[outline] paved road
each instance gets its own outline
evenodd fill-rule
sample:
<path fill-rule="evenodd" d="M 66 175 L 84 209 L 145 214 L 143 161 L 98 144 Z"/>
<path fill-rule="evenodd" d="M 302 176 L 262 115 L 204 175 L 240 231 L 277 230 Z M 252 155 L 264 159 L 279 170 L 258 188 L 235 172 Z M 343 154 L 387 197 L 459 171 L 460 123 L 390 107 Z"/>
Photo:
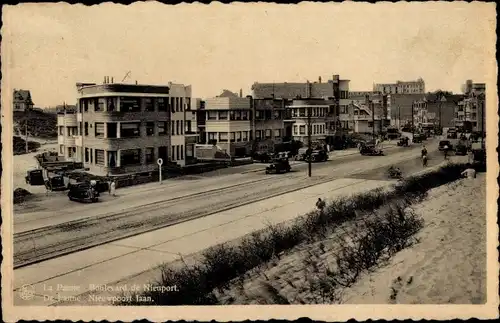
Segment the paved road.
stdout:
<path fill-rule="evenodd" d="M 394 149 L 385 156 L 375 156 L 369 157 L 357 155 L 314 165 L 313 178 L 308 178 L 303 170 L 307 168 L 307 164 L 295 165 L 295 171 L 285 175 L 267 175 L 260 173 L 229 175 L 224 177 L 190 181 L 179 181 L 175 184 L 127 195 L 124 200 L 117 200 L 106 203 L 84 206 L 72 204 L 73 208 L 67 208 L 63 205 L 60 206 L 63 211 L 55 214 L 21 219 L 16 224 L 14 240 L 14 263 L 15 267 L 50 258 L 126 237 L 135 235 L 236 207 L 334 180 L 365 172 L 376 167 L 383 168 L 395 163 L 415 159 L 419 152 L 419 147 Z M 26 230 L 19 230 L 20 226 Z"/>

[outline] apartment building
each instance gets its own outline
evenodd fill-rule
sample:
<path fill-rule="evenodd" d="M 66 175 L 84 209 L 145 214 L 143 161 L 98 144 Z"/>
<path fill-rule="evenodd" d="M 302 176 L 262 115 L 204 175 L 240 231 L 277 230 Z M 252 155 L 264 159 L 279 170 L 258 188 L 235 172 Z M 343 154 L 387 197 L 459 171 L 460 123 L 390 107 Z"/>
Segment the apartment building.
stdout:
<path fill-rule="evenodd" d="M 224 96 L 206 99 L 204 102 L 205 119 L 204 124 L 204 141 L 199 142 L 203 144 L 213 144 L 217 146 L 231 157 L 241 157 L 249 155 L 251 151 L 252 143 L 251 108 L 251 98 L 243 98 L 236 96 Z M 199 127 L 204 122 L 200 122 L 198 126 Z"/>
<path fill-rule="evenodd" d="M 165 165 L 170 161 L 182 166 L 186 165 L 186 161 L 192 153 L 197 134 L 191 134 L 193 129 L 187 130 L 193 123 L 191 108 L 191 87 L 170 83 L 164 86 L 110 83 L 108 77 L 103 84 L 87 83 L 77 83 L 78 99 L 76 112 L 65 112 L 58 115 L 59 137 L 59 154 L 67 159 L 83 162 L 90 173 L 101 175 L 114 175 L 152 172 L 158 169 L 157 159 L 162 158 Z M 186 121 L 186 112 L 190 117 Z"/>
<path fill-rule="evenodd" d="M 285 138 L 285 125 L 286 105 L 291 100 L 281 99 L 252 99 L 251 96 L 247 97 L 251 100 L 252 111 L 251 116 L 252 136 L 250 137 L 254 139 L 253 149 L 257 151 L 268 150 L 272 150 L 275 144 L 281 143 L 285 140 L 291 140 L 291 133 Z"/>
<path fill-rule="evenodd" d="M 425 94 L 425 84 L 424 79 L 420 78 L 414 81 L 396 81 L 396 83 L 378 83 L 373 85 L 373 91 L 380 92 L 384 94 Z"/>
<path fill-rule="evenodd" d="M 21 90 L 14 89 L 13 94 L 13 111 L 22 112 L 26 111 L 27 110 L 33 109 L 34 105 L 33 101 L 32 100 L 30 91 L 19 89 Z"/>
<path fill-rule="evenodd" d="M 292 136 L 293 140 L 300 141 L 307 145 L 308 143 L 309 128 L 311 131 L 311 142 L 316 143 L 324 144 L 328 143 L 327 137 L 335 130 L 331 123 L 331 110 L 334 103 L 330 100 L 320 99 L 294 99 L 287 107 L 290 116 L 284 122 L 289 123 L 292 130 Z"/>
<path fill-rule="evenodd" d="M 454 94 L 447 92 L 438 92 L 433 93 L 429 93 L 425 95 L 425 103 L 427 118 L 428 123 L 433 123 L 438 126 L 443 127 L 455 127 L 455 120 L 456 112 L 458 108 L 460 103 L 463 99 L 465 95 L 458 94 Z"/>
<path fill-rule="evenodd" d="M 355 92 L 350 92 L 350 98 L 351 102 L 348 107 L 341 111 L 340 118 L 342 127 L 349 130 L 350 132 L 365 133 L 373 133 L 374 130 L 377 133 L 385 130 L 390 124 L 391 120 L 390 97 L 379 92 L 365 91 L 359 91 Z"/>
<path fill-rule="evenodd" d="M 485 131 L 486 127 L 486 102 L 485 98 L 486 90 L 486 83 L 475 83 L 471 80 L 467 80 L 465 84 L 462 87 L 464 94 L 462 98 L 455 108 L 455 127 L 462 127 L 472 131 Z"/>

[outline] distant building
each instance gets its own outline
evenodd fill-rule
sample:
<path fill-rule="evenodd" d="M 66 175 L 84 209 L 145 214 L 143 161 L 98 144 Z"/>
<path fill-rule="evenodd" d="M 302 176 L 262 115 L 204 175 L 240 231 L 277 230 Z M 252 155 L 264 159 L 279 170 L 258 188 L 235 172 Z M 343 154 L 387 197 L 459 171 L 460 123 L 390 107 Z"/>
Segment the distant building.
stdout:
<path fill-rule="evenodd" d="M 165 165 L 171 162 L 184 167 L 194 154 L 194 146 L 196 142 L 196 115 L 191 108 L 191 87 L 172 83 L 163 86 L 108 83 L 101 84 L 77 83 L 78 99 L 76 112 L 67 111 L 58 113 L 59 140 L 59 154 L 67 159 L 83 162 L 85 167 L 89 168 L 91 173 L 99 175 L 111 175 L 145 173 L 158 170 L 157 159 L 162 158 Z"/>
<path fill-rule="evenodd" d="M 251 112 L 251 98 L 242 98 L 238 96 L 226 95 L 204 100 L 205 121 L 199 123 L 197 127 L 200 127 L 200 123 L 204 123 L 204 132 L 203 137 L 205 140 L 200 144 L 214 144 L 227 153 L 230 157 L 242 157 L 250 154 L 252 135 L 252 131 L 250 118 Z"/>
<path fill-rule="evenodd" d="M 462 99 L 457 106 L 455 110 L 455 126 L 458 127 L 473 131 L 479 131 L 484 132 L 486 129 L 486 102 L 485 98 L 486 92 L 486 83 L 475 83 L 471 80 L 467 80 L 465 84 L 462 87 L 464 94 Z"/>
<path fill-rule="evenodd" d="M 461 101 L 463 100 L 464 96 L 459 94 L 452 94 L 448 92 L 438 92 L 433 93 L 429 93 L 425 95 L 425 104 L 427 112 L 427 118 L 429 123 L 434 122 L 435 125 L 447 128 L 455 126 L 455 119 L 456 111 Z M 432 120 L 428 117 L 434 115 L 433 122 Z"/>
<path fill-rule="evenodd" d="M 385 130 L 390 124 L 391 117 L 390 104 L 390 97 L 379 92 L 365 91 L 358 91 L 354 92 L 350 92 L 350 104 L 345 110 L 341 110 L 340 118 L 343 129 L 344 128 L 351 132 L 362 133 L 378 133 Z"/>
<path fill-rule="evenodd" d="M 32 100 L 31 95 L 29 90 L 20 90 L 14 89 L 13 94 L 13 111 L 23 112 L 31 109 L 35 106 Z"/>
<path fill-rule="evenodd" d="M 395 83 L 378 83 L 373 85 L 373 91 L 381 92 L 385 94 L 425 94 L 425 84 L 424 79 L 420 78 L 415 81 L 398 81 Z"/>

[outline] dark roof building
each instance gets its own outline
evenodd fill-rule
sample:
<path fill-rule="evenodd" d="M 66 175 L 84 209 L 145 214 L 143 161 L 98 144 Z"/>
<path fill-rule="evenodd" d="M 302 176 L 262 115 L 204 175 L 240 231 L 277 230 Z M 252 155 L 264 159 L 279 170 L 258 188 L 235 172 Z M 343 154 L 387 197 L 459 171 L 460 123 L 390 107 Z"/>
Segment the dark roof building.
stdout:
<path fill-rule="evenodd" d="M 20 90 L 14 89 L 13 94 L 13 110 L 16 111 L 25 111 L 33 108 L 34 104 L 31 97 L 30 91 L 26 90 Z"/>

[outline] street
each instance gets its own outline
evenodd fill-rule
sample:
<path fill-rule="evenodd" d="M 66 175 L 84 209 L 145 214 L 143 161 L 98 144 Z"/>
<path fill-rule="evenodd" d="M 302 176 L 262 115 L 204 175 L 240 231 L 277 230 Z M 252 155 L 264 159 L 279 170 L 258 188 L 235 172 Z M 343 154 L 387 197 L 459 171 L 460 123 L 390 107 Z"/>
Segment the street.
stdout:
<path fill-rule="evenodd" d="M 189 232 L 200 228 L 199 223 L 203 223 L 207 230 L 229 224 L 234 227 L 230 240 L 259 229 L 265 225 L 261 215 L 267 213 L 266 218 L 277 223 L 289 220 L 312 209 L 317 195 L 326 198 L 365 190 L 390 184 L 385 171 L 391 165 L 398 167 L 407 175 L 422 169 L 419 158 L 420 146 L 388 149 L 385 156 L 362 156 L 357 154 L 313 164 L 312 178 L 307 177 L 307 163 L 294 164 L 292 173 L 279 175 L 265 175 L 262 171 L 243 174 L 231 174 L 192 180 L 179 180 L 152 187 L 144 187 L 136 193 L 130 188 L 115 199 L 108 197 L 101 203 L 86 205 L 70 202 L 60 197 L 66 204 L 51 216 L 26 213 L 16 217 L 14 244 L 15 289 L 27 283 L 31 284 L 64 276 L 79 271 L 81 276 L 83 268 L 100 264 L 100 274 L 112 281 L 120 279 L 115 268 L 118 263 L 130 269 L 124 271 L 122 278 L 144 271 L 170 259 L 144 255 L 144 261 L 136 262 L 131 260 L 129 250 L 117 248 L 127 241 L 141 241 L 140 250 L 147 250 L 176 238 L 194 239 Z M 174 241 L 177 251 L 169 251 L 169 255 L 187 254 L 207 248 L 221 241 L 196 239 L 196 243 L 190 242 L 185 245 Z M 428 148 L 430 155 L 429 166 L 441 163 L 442 159 L 435 144 L 428 141 Z M 286 199 L 288 203 L 277 204 L 276 199 Z M 254 213 L 255 209 L 263 208 L 262 212 Z M 283 209 L 288 206 L 290 211 Z M 92 274 L 89 279 L 95 278 Z"/>

